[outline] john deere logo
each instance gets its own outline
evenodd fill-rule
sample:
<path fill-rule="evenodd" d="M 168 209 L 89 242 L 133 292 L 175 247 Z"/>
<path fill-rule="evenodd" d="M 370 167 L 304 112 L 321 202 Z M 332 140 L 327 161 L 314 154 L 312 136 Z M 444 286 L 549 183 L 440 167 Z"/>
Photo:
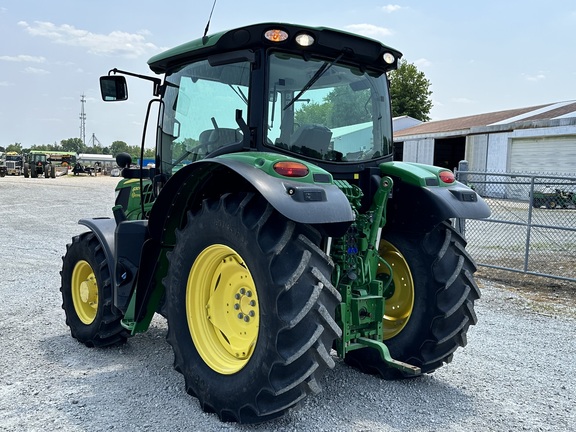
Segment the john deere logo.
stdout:
<path fill-rule="evenodd" d="M 132 198 L 136 198 L 140 197 L 140 187 L 133 187 L 131 191 L 131 196 Z"/>

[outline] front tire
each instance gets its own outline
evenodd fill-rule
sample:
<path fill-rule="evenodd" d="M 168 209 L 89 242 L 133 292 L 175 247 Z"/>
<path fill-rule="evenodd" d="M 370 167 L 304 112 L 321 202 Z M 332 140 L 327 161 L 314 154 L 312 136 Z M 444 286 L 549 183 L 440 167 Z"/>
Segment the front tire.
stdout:
<path fill-rule="evenodd" d="M 391 263 L 394 270 L 394 294 L 385 302 L 384 331 L 384 342 L 388 347 L 393 358 L 420 367 L 423 373 L 429 373 L 451 361 L 455 350 L 467 344 L 466 334 L 470 325 L 476 324 L 477 320 L 473 304 L 481 295 L 473 277 L 476 267 L 471 257 L 465 250 L 465 241 L 448 222 L 444 222 L 425 234 L 389 233 L 381 243 L 380 254 Z M 387 379 L 396 379 L 412 377 L 386 365 L 376 351 L 369 347 L 347 353 L 345 362 L 367 373 L 376 373 Z"/>
<path fill-rule="evenodd" d="M 91 231 L 73 238 L 72 243 L 68 245 L 66 254 L 63 258 L 63 265 L 61 273 L 61 290 L 63 301 L 62 305 L 66 316 L 66 323 L 70 328 L 72 336 L 82 343 L 89 347 L 99 347 L 125 343 L 129 332 L 121 326 L 122 313 L 113 305 L 113 296 L 111 282 L 111 274 L 100 241 Z"/>
<path fill-rule="evenodd" d="M 206 200 L 197 214 L 188 213 L 188 224 L 177 235 L 176 245 L 169 257 L 169 271 L 165 280 L 166 294 L 165 314 L 168 321 L 167 340 L 174 349 L 174 368 L 184 375 L 187 392 L 198 398 L 203 411 L 216 412 L 221 420 L 245 423 L 257 423 L 281 416 L 300 402 L 308 393 L 321 391 L 318 381 L 325 369 L 335 366 L 329 352 L 334 339 L 340 336 L 340 331 L 334 319 L 335 309 L 341 298 L 329 281 L 333 262 L 315 245 L 320 240 L 315 230 L 288 220 L 275 211 L 261 196 L 253 194 L 224 195 L 220 200 Z"/>

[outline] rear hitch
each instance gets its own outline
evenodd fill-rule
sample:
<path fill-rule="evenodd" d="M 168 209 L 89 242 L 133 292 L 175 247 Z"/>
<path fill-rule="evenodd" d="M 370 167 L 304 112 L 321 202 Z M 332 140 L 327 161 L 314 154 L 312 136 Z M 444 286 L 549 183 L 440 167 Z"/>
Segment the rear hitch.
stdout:
<path fill-rule="evenodd" d="M 361 337 L 356 340 L 357 344 L 358 343 L 377 350 L 380 354 L 384 362 L 391 367 L 398 369 L 403 372 L 407 374 L 416 376 L 421 374 L 421 370 L 419 367 L 400 361 L 393 359 L 390 353 L 388 347 L 383 343 L 372 339 Z"/>

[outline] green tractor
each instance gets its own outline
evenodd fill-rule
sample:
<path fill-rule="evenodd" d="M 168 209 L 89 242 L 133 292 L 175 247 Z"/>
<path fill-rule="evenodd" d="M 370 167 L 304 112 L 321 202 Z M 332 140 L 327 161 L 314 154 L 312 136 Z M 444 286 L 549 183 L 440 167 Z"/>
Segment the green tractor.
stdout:
<path fill-rule="evenodd" d="M 334 355 L 362 371 L 390 379 L 408 378 L 431 372 L 451 361 L 455 351 L 466 344 L 467 328 L 477 322 L 473 304 L 480 294 L 473 277 L 475 264 L 465 250 L 465 241 L 449 221 L 458 218 L 484 218 L 490 209 L 474 191 L 455 181 L 452 171 L 422 164 L 393 162 L 392 123 L 387 73 L 396 68 L 401 53 L 380 42 L 333 29 L 274 23 L 245 26 L 189 42 L 149 59 L 149 67 L 163 79 L 114 69 L 99 80 L 104 101 L 127 100 L 126 75 L 152 81 L 154 97 L 147 108 L 146 123 L 158 107 L 155 166 L 134 166 L 126 153 L 116 158 L 123 170 L 112 217 L 80 220 L 89 230 L 69 243 L 61 272 L 63 307 L 73 338 L 90 347 L 115 345 L 147 329 L 156 312 L 167 318 L 167 340 L 174 352 L 174 368 L 184 376 L 186 391 L 197 398 L 203 411 L 215 412 L 222 421 L 257 423 L 282 416 L 309 394 L 319 392 L 322 373 L 335 365 Z"/>

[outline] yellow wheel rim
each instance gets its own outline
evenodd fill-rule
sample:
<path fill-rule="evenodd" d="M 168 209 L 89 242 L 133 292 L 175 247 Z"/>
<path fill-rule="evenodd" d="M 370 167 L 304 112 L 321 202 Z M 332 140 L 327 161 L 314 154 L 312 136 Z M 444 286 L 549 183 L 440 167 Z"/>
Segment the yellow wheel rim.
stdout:
<path fill-rule="evenodd" d="M 98 284 L 93 270 L 89 263 L 83 260 L 81 260 L 76 263 L 72 274 L 71 287 L 72 299 L 75 311 L 82 323 L 89 325 L 93 322 L 96 316 L 98 308 Z"/>
<path fill-rule="evenodd" d="M 382 240 L 380 244 L 379 251 L 380 256 L 389 263 L 393 271 L 392 282 L 394 288 L 391 297 L 386 299 L 385 304 L 383 322 L 383 339 L 386 340 L 398 335 L 404 328 L 409 320 L 413 310 L 414 300 L 414 284 L 411 272 L 408 264 L 401 252 L 386 240 Z M 389 270 L 385 265 L 380 265 L 378 272 L 389 274 Z"/>
<path fill-rule="evenodd" d="M 255 284 L 250 272 L 240 255 L 230 248 L 224 245 L 215 244 L 208 247 L 201 252 L 193 264 L 189 274 L 186 290 L 186 313 L 189 330 L 198 353 L 209 367 L 218 373 L 228 375 L 238 372 L 246 365 L 254 351 L 258 335 L 260 318 L 258 298 Z"/>

